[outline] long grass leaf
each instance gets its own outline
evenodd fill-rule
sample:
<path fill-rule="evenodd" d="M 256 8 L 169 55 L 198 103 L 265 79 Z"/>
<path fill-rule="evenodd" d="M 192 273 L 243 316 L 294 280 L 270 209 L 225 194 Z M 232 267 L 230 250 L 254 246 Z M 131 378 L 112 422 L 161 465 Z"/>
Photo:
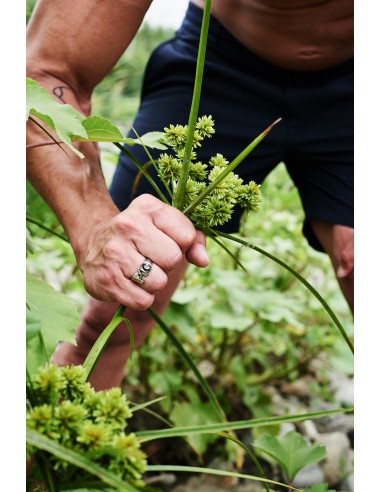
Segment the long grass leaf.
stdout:
<path fill-rule="evenodd" d="M 58 233 L 52 229 L 47 226 L 46 226 L 37 219 L 27 214 L 26 215 L 26 221 L 34 224 L 55 236 L 69 243 L 69 239 L 65 236 Z"/>
<path fill-rule="evenodd" d="M 150 308 L 147 311 L 156 322 L 163 331 L 174 345 L 179 352 L 181 356 L 186 363 L 192 371 L 212 405 L 218 418 L 221 418 L 226 421 L 225 415 L 214 393 L 207 382 L 203 377 L 196 366 L 179 341 L 162 319 Z"/>
<path fill-rule="evenodd" d="M 156 192 L 160 198 L 164 203 L 169 204 L 168 200 L 162 192 L 151 176 L 147 171 L 130 152 L 125 149 L 125 147 L 117 142 L 113 142 L 115 146 L 119 148 L 123 154 L 124 154 L 136 165 L 140 172 L 144 175 Z"/>
<path fill-rule="evenodd" d="M 189 214 L 198 205 L 214 190 L 216 186 L 224 180 L 228 174 L 234 170 L 243 160 L 265 137 L 271 130 L 281 119 L 280 118 L 275 121 L 268 127 L 247 146 L 221 173 L 211 184 L 201 191 L 197 198 L 190 204 L 183 211 L 185 215 Z"/>
<path fill-rule="evenodd" d="M 145 431 L 136 432 L 136 437 L 142 442 L 148 441 L 161 438 L 170 438 L 191 435 L 212 433 L 266 426 L 271 425 L 280 424 L 288 422 L 297 422 L 309 419 L 319 418 L 328 415 L 353 412 L 353 408 L 339 408 L 337 409 L 325 410 L 292 415 L 267 417 L 258 418 L 246 420 L 225 422 L 183 427 L 178 427 L 171 429 L 165 429 Z"/>
<path fill-rule="evenodd" d="M 230 440 L 242 448 L 251 458 L 258 470 L 261 476 L 261 477 L 265 479 L 265 474 L 258 460 L 255 455 L 244 443 L 234 436 L 230 434 L 223 432 L 216 432 L 215 435 L 220 436 L 226 439 Z M 264 485 L 265 487 L 267 492 L 271 492 L 270 491 L 267 481 Z"/>
<path fill-rule="evenodd" d="M 26 433 L 27 443 L 30 445 L 47 452 L 79 468 L 83 469 L 102 480 L 106 484 L 116 488 L 120 492 L 137 492 L 141 490 L 130 484 L 121 480 L 120 478 L 92 461 L 79 452 L 69 449 L 65 447 L 53 440 L 32 429 L 27 429 Z"/>
<path fill-rule="evenodd" d="M 146 153 L 148 157 L 150 162 L 153 166 L 158 176 L 159 174 L 159 170 L 155 160 L 153 158 L 151 154 L 141 138 L 133 126 L 131 126 L 132 131 L 134 132 L 139 141 Z M 172 198 L 172 193 L 169 186 L 166 181 L 167 180 L 162 180 L 162 185 L 163 183 L 170 197 Z"/>
<path fill-rule="evenodd" d="M 120 323 L 124 321 L 129 322 L 125 318 L 121 316 L 125 309 L 126 306 L 120 305 L 109 324 L 107 326 L 101 333 L 92 347 L 85 360 L 83 366 L 86 372 L 86 379 L 88 379 L 94 368 L 101 354 L 105 348 L 108 341 L 115 329 Z"/>
<path fill-rule="evenodd" d="M 296 492 L 302 492 L 302 490 L 286 484 L 272 480 L 254 476 L 233 472 L 226 471 L 215 469 L 199 467 L 188 466 L 174 465 L 149 465 L 147 468 L 147 472 L 181 472 L 196 473 L 207 474 L 240 478 L 248 480 L 271 483 L 271 484 L 280 486 Z"/>

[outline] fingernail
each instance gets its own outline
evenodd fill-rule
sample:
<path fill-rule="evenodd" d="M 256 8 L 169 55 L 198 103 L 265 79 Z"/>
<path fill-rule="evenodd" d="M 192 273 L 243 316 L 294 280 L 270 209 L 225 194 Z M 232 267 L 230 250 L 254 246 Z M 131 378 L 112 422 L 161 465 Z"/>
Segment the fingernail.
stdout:
<path fill-rule="evenodd" d="M 346 272 L 342 266 L 340 265 L 337 270 L 336 273 L 336 274 L 338 278 L 342 278 L 346 276 Z"/>
<path fill-rule="evenodd" d="M 205 248 L 201 246 L 199 249 L 199 253 L 202 258 L 206 264 L 205 266 L 207 266 L 209 263 L 209 258 L 207 252 Z"/>

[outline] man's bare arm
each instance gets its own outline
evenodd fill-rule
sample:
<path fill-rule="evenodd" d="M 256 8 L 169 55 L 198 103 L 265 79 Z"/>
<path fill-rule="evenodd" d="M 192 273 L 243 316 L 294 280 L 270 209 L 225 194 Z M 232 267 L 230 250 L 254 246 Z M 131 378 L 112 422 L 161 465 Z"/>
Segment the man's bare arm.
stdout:
<path fill-rule="evenodd" d="M 90 143 L 77 144 L 87 158 L 81 160 L 68 150 L 68 156 L 56 145 L 28 149 L 27 168 L 28 177 L 57 215 L 68 234 L 79 265 L 84 274 L 85 285 L 90 294 L 99 299 L 119 302 L 136 309 L 144 309 L 153 303 L 155 294 L 164 288 L 167 282 L 167 273 L 178 265 L 186 252 L 189 260 L 200 266 L 207 264 L 203 238 L 194 230 L 193 225 L 181 213 L 151 197 L 140 197 L 121 214 L 112 202 L 105 184 L 99 162 L 99 153 L 97 147 Z M 91 95 L 94 88 L 109 72 L 135 35 L 151 2 L 147 0 L 86 0 L 79 2 L 72 0 L 40 0 L 30 21 L 27 32 L 27 75 L 38 81 L 45 87 L 62 103 L 69 103 L 85 115 L 89 115 L 91 111 Z M 155 265 L 144 285 L 140 286 L 129 280 L 145 257 L 151 258 Z M 28 143 L 34 144 L 47 138 L 40 130 L 29 122 Z M 167 224 L 174 225 L 168 229 Z"/>

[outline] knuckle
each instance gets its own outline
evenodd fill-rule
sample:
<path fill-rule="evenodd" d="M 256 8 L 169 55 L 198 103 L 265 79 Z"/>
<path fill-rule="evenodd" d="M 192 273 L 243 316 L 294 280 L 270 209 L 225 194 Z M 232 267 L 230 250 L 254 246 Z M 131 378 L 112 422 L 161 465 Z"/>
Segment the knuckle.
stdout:
<path fill-rule="evenodd" d="M 111 258 L 119 257 L 120 255 L 120 249 L 117 244 L 116 240 L 112 240 L 108 242 L 103 246 L 103 252 L 106 257 Z"/>
<path fill-rule="evenodd" d="M 168 259 L 167 264 L 167 269 L 172 270 L 173 270 L 181 263 L 183 256 L 182 252 L 179 250 L 172 258 Z"/>
<path fill-rule="evenodd" d="M 151 212 L 160 209 L 162 206 L 162 202 L 156 198 L 152 195 L 147 193 L 141 195 L 134 200 L 136 204 L 142 207 L 149 212 Z"/>
<path fill-rule="evenodd" d="M 152 282 L 152 290 L 156 292 L 160 291 L 165 288 L 168 282 L 168 277 L 165 275 L 163 275 L 156 279 Z"/>
<path fill-rule="evenodd" d="M 134 222 L 128 215 L 121 213 L 115 218 L 114 227 L 116 232 L 120 234 L 124 234 L 127 232 L 133 231 L 135 227 L 135 223 Z"/>
<path fill-rule="evenodd" d="M 192 245 L 196 238 L 196 231 L 194 228 L 187 231 L 185 232 L 183 236 L 181 244 L 182 248 L 187 249 Z"/>
<path fill-rule="evenodd" d="M 143 290 L 144 294 L 135 297 L 134 302 L 134 309 L 135 309 L 139 311 L 143 311 L 149 308 L 153 304 L 154 300 L 154 296 L 144 291 Z"/>

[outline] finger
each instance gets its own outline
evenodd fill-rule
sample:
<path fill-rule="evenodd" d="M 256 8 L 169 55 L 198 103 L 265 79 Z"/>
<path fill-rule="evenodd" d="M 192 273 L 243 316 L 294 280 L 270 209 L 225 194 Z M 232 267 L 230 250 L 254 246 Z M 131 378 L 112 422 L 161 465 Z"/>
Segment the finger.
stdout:
<path fill-rule="evenodd" d="M 209 260 L 206 249 L 206 240 L 205 236 L 201 231 L 197 231 L 195 240 L 187 252 L 186 255 L 187 260 L 197 266 L 201 267 L 205 267 L 209 265 Z"/>
<path fill-rule="evenodd" d="M 153 303 L 155 299 L 154 295 L 141 287 L 124 276 L 120 268 L 119 271 L 102 275 L 102 282 L 93 277 L 89 279 L 85 273 L 84 278 L 84 282 L 87 292 L 96 299 L 109 302 L 116 302 L 137 311 L 142 311 L 148 309 Z"/>
<path fill-rule="evenodd" d="M 123 267 L 123 276 L 143 289 L 152 294 L 155 294 L 163 289 L 166 285 L 168 281 L 168 278 L 165 272 L 157 265 L 149 259 L 139 255 L 139 260 L 135 264 L 136 266 L 132 268 Z"/>
<path fill-rule="evenodd" d="M 151 224 L 152 227 L 146 227 L 144 235 L 136 235 L 134 239 L 134 243 L 137 250 L 141 254 L 148 258 L 156 265 L 160 267 L 163 271 L 168 272 L 172 271 L 182 262 L 183 254 L 178 244 L 164 233 Z"/>
<path fill-rule="evenodd" d="M 152 218 L 154 225 L 177 244 L 183 253 L 187 252 L 192 245 L 196 238 L 197 232 L 193 224 L 183 213 L 171 206 L 163 204 L 163 206 L 157 210 L 155 214 L 153 214 Z"/>

